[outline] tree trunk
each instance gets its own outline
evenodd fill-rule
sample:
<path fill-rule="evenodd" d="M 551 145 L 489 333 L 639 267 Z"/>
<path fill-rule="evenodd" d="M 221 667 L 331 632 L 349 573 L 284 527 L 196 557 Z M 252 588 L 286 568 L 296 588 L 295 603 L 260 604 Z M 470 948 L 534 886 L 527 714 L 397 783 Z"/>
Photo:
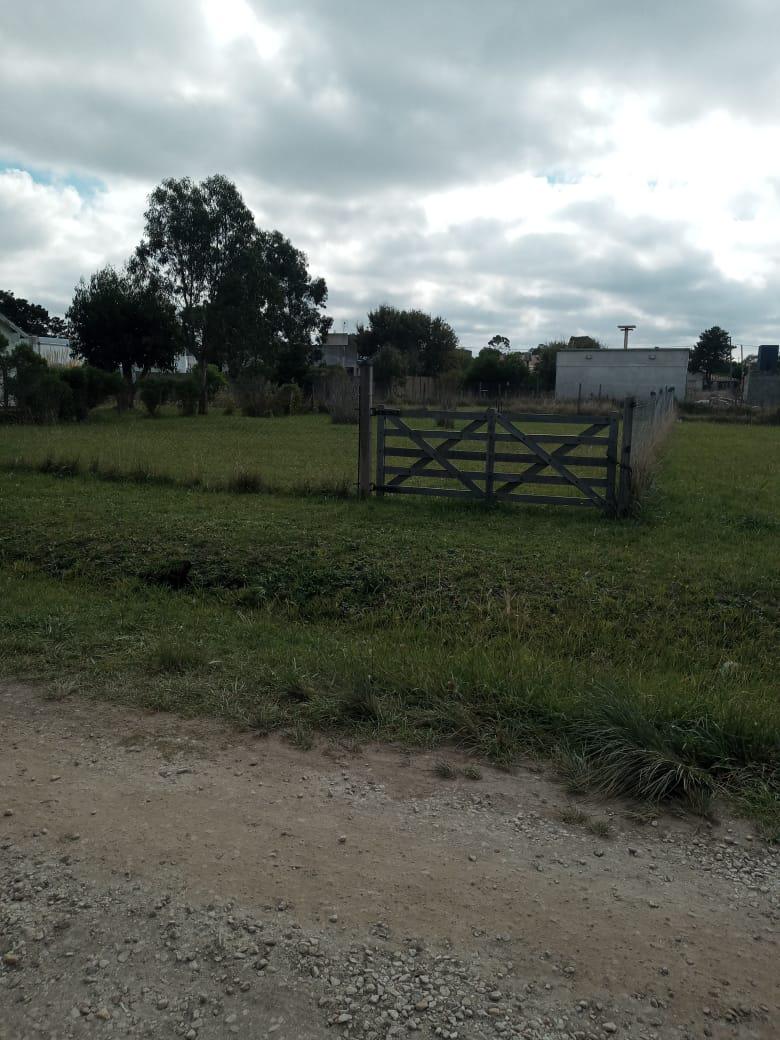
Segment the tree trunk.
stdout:
<path fill-rule="evenodd" d="M 123 363 L 122 368 L 122 374 L 126 384 L 126 400 L 127 406 L 130 410 L 134 410 L 135 390 L 135 385 L 133 379 L 133 375 L 132 364 L 128 363 Z"/>
<path fill-rule="evenodd" d="M 201 379 L 199 406 L 199 414 L 204 415 L 208 414 L 208 397 L 207 390 L 208 368 L 206 358 L 202 357 L 200 364 L 201 371 L 200 375 Z"/>

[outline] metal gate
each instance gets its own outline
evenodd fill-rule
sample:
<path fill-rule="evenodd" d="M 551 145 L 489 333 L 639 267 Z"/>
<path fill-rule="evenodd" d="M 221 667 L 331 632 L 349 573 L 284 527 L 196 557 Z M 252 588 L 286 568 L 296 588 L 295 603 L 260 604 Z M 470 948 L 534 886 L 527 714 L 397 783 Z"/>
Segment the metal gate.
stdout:
<path fill-rule="evenodd" d="M 407 494 L 594 507 L 613 514 L 617 508 L 618 418 L 615 414 L 596 415 L 504 413 L 491 408 L 477 412 L 410 410 L 382 406 L 371 410 L 377 421 L 376 467 L 374 489 L 377 494 Z"/>

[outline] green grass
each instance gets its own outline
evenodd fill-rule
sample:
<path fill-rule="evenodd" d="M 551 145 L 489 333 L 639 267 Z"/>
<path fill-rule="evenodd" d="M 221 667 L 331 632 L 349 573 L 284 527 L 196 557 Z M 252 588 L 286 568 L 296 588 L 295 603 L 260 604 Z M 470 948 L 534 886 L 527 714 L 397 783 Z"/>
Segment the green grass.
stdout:
<path fill-rule="evenodd" d="M 573 786 L 658 798 L 681 798 L 702 808 L 722 786 L 737 794 L 745 809 L 772 823 L 780 774 L 780 700 L 777 677 L 780 588 L 780 429 L 698 424 L 678 425 L 640 519 L 616 523 L 590 511 L 393 498 L 363 502 L 285 494 L 211 494 L 174 483 L 190 472 L 212 481 L 250 470 L 249 446 L 264 445 L 258 472 L 277 486 L 329 480 L 353 479 L 356 431 L 315 416 L 263 421 L 214 415 L 207 422 L 176 417 L 49 429 L 6 428 L 0 438 L 0 466 L 16 458 L 68 460 L 48 473 L 19 470 L 0 472 L 0 666 L 4 674 L 56 682 L 60 688 L 180 713 L 221 715 L 263 732 L 281 729 L 303 747 L 316 729 L 433 747 L 453 742 L 503 764 L 530 750 L 556 758 Z M 106 465 L 134 465 L 161 478 L 140 483 L 94 480 L 88 462 L 102 449 Z"/>
<path fill-rule="evenodd" d="M 99 410 L 87 423 L 71 426 L 4 426 L 0 438 L 0 467 L 47 468 L 56 472 L 61 459 L 68 468 L 109 478 L 148 482 L 161 481 L 218 489 L 258 491 L 264 488 L 289 491 L 304 487 L 356 482 L 357 427 L 332 424 L 326 415 L 250 419 L 213 412 L 207 417 L 183 417 L 169 407 L 152 420 L 142 410 L 119 417 L 114 410 Z"/>

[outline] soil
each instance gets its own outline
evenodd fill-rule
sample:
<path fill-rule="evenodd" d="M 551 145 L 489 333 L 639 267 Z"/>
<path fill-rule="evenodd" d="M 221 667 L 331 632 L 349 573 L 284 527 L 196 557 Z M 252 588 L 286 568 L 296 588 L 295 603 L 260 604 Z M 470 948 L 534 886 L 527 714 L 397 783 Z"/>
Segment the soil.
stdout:
<path fill-rule="evenodd" d="M 0 686 L 0 1040 L 102 1036 L 266 1037 L 397 1036 L 569 1038 L 768 1038 L 780 1035 L 777 932 L 780 904 L 777 849 L 766 845 L 746 822 L 724 817 L 718 822 L 570 795 L 546 768 L 530 761 L 510 773 L 479 765 L 480 779 L 464 776 L 469 760 L 453 751 L 429 754 L 325 742 L 308 751 L 207 720 L 142 713 L 80 698 L 48 699 L 45 691 L 9 682 Z M 450 779 L 436 769 L 443 759 L 456 773 Z"/>

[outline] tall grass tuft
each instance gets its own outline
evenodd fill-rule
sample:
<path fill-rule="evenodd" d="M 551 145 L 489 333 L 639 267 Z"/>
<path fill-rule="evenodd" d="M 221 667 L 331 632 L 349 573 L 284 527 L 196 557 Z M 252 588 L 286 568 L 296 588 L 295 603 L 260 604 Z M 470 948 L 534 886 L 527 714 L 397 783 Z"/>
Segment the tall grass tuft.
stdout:
<path fill-rule="evenodd" d="M 266 491 L 267 487 L 260 473 L 246 469 L 239 469 L 228 479 L 225 485 L 226 490 L 233 493 L 240 494 L 257 494 Z"/>

